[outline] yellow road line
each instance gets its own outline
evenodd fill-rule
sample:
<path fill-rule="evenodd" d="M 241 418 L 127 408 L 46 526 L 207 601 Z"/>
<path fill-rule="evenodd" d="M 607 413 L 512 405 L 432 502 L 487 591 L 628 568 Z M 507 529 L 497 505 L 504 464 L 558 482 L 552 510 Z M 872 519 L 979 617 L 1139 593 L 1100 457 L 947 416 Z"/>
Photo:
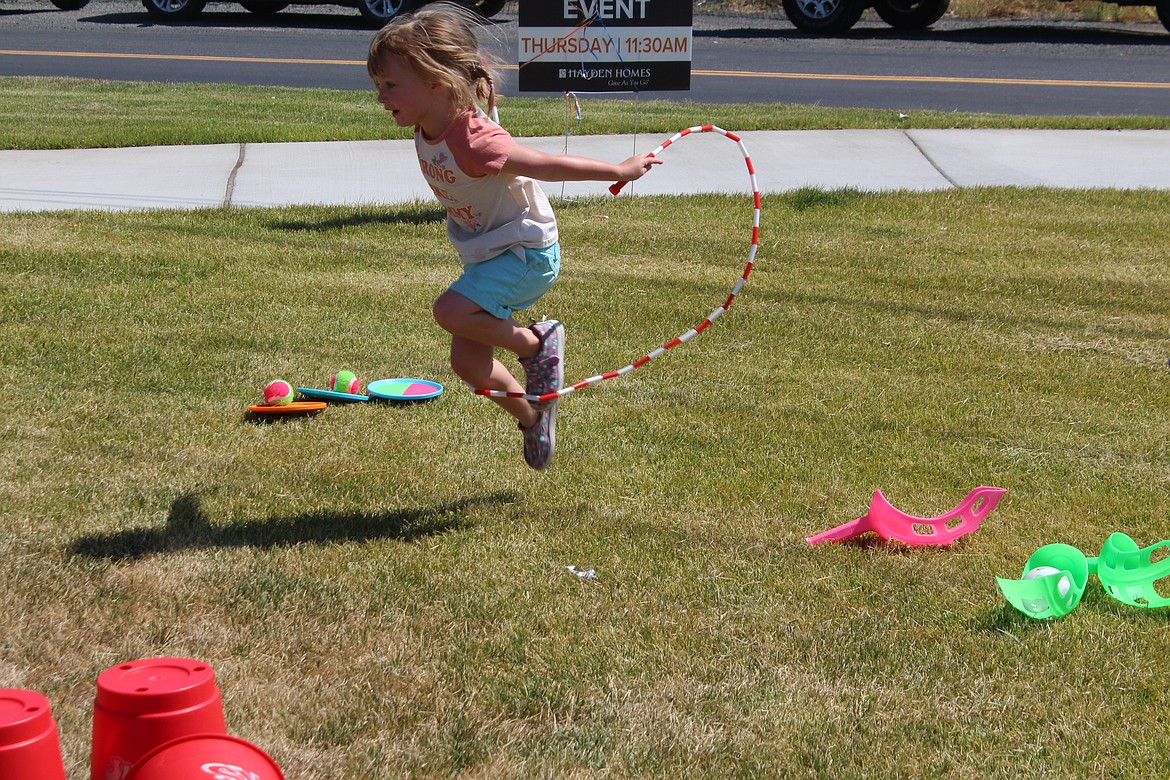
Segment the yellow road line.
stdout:
<path fill-rule="evenodd" d="M 1003 86 L 1040 86 L 1139 89 L 1170 89 L 1170 83 L 1138 81 L 1107 81 L 962 77 L 886 75 L 827 74 L 693 69 L 692 76 L 736 78 L 761 78 L 787 80 L 811 80 L 996 85 Z M 364 67 L 365 61 L 320 59 L 236 57 L 201 55 L 39 51 L 0 49 L 0 55 L 78 58 L 94 58 L 226 62 L 249 64 L 304 64 L 353 66 Z M 518 66 L 504 65 L 504 70 L 516 70 Z"/>

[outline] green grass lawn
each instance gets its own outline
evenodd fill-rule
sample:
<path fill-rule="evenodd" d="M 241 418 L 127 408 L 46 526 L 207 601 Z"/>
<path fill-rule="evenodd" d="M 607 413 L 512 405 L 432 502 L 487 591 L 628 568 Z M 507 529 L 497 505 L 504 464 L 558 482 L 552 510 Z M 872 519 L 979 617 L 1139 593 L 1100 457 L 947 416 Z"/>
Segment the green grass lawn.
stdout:
<path fill-rule="evenodd" d="M 45 691 L 61 724 L 73 779 L 85 775 L 94 677 L 114 662 L 158 655 L 197 657 L 216 667 L 231 730 L 268 748 L 291 778 L 698 776 L 702 777 L 1152 777 L 1166 762 L 1166 614 L 1118 605 L 1093 580 L 1083 604 L 1063 621 L 1035 623 L 1005 605 L 993 576 L 1016 576 L 1033 550 L 1059 540 L 1095 555 L 1108 533 L 1124 530 L 1144 546 L 1165 537 L 1170 483 L 1166 224 L 1170 194 L 1002 189 L 915 194 L 802 193 L 766 198 L 760 262 L 736 305 L 704 335 L 629 376 L 580 392 L 561 403 L 559 452 L 545 475 L 523 466 L 518 432 L 494 406 L 462 389 L 445 365 L 446 338 L 428 317 L 429 303 L 456 273 L 438 210 L 428 204 L 398 208 L 0 215 L 0 370 L 9 403 L 0 430 L 0 582 L 6 614 L 0 684 Z M 751 212 L 743 197 L 685 197 L 560 202 L 567 270 L 539 310 L 568 322 L 570 380 L 620 366 L 697 322 L 721 301 L 742 267 Z M 981 483 L 1010 491 L 979 531 L 946 550 L 891 547 L 869 540 L 809 549 L 804 537 L 863 514 L 875 488 L 912 515 L 940 514 Z M 448 392 L 425 405 L 334 407 L 315 418 L 256 425 L 243 414 L 271 377 L 316 386 L 344 366 L 366 380 L 408 373 L 444 381 Z M 577 580 L 567 566 L 596 570 L 596 581 Z"/>
<path fill-rule="evenodd" d="M 172 83 L 147 84 L 64 78 L 0 77 L 5 122 L 0 126 L 0 149 L 36 149 L 220 143 L 355 140 L 410 137 L 407 131 L 397 128 L 375 100 L 374 92 Z M 559 136 L 571 130 L 578 134 L 670 133 L 702 121 L 741 131 L 767 129 L 928 128 L 1170 129 L 1170 117 L 1140 116 L 1022 116 L 926 111 L 903 112 L 882 110 L 829 108 L 794 104 L 702 104 L 680 101 L 585 98 L 581 126 L 577 126 L 564 100 L 504 97 L 499 108 L 511 133 L 518 136 Z"/>
<path fill-rule="evenodd" d="M 993 578 L 1017 576 L 1033 550 L 1060 541 L 1094 556 L 1109 533 L 1123 530 L 1144 547 L 1170 536 L 1170 269 L 1165 255 L 1170 193 L 981 189 L 925 193 L 798 192 L 765 197 L 759 262 L 735 305 L 703 335 L 633 373 L 574 394 L 561 402 L 555 462 L 541 475 L 524 466 L 517 429 L 494 405 L 462 388 L 446 365 L 447 340 L 428 307 L 459 271 L 437 206 L 0 214 L 0 375 L 8 400 L 0 428 L 0 685 L 45 692 L 60 723 L 70 780 L 87 777 L 95 677 L 119 661 L 168 655 L 199 658 L 215 667 L 231 731 L 268 749 L 291 780 L 378 780 L 403 777 L 756 777 L 1141 778 L 1161 776 L 1169 758 L 1167 612 L 1121 606 L 1092 578 L 1082 605 L 1061 621 L 1033 622 L 1005 604 Z M 537 311 L 567 322 L 569 381 L 620 367 L 697 323 L 724 299 L 744 266 L 752 210 L 747 196 L 558 200 L 565 272 Z M 54 93 L 110 102 L 72 130 L 49 130 L 65 109 L 28 101 L 0 131 L 3 147 L 227 140 L 197 112 L 158 111 L 154 87 L 72 83 Z M 914 516 L 938 515 L 984 483 L 1009 491 L 980 529 L 948 550 L 884 544 L 872 537 L 810 549 L 805 537 L 865 514 L 874 489 Z M 419 406 L 335 406 L 316 417 L 257 424 L 244 414 L 273 377 L 316 387 L 343 367 L 364 380 L 410 374 L 444 382 L 447 393 Z M 274 91 L 284 117 L 232 141 L 342 138 L 326 104 L 358 106 L 367 97 Z M 558 133 L 556 102 L 530 105 L 532 134 Z M 689 107 L 661 103 L 661 128 L 673 132 Z M 727 117 L 729 129 L 766 121 L 767 106 Z M 1 80 L 7 97 L 45 86 L 38 80 Z M 261 95 L 224 87 L 206 105 Z M 880 120 L 829 112 L 826 127 Z M 137 130 L 122 126 L 137 100 L 144 118 Z M 770 107 L 798 127 L 805 110 Z M 596 570 L 596 580 L 574 578 L 568 566 Z"/>

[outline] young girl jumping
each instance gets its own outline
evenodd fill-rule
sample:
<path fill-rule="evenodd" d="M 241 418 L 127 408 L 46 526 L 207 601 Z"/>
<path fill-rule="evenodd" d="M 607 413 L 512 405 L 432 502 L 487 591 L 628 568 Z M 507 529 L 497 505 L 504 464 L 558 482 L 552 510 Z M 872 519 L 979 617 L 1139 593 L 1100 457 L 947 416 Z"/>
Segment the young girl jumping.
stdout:
<path fill-rule="evenodd" d="M 614 164 L 581 157 L 553 155 L 521 146 L 478 106 L 494 104 L 494 81 L 465 10 L 440 4 L 394 19 L 375 36 L 366 63 L 380 103 L 400 127 L 414 127 L 415 145 L 422 173 L 447 213 L 447 233 L 463 264 L 463 272 L 433 304 L 435 322 L 451 334 L 450 362 L 456 374 L 474 387 L 520 393 L 519 382 L 495 356 L 496 347 L 516 354 L 525 374 L 525 394 L 541 395 L 559 390 L 563 379 L 565 329 L 556 319 L 523 326 L 512 317 L 515 311 L 531 307 L 548 291 L 560 272 L 557 220 L 544 193 L 535 181 L 634 181 L 660 161 L 642 154 Z M 525 461 L 536 470 L 547 468 L 555 447 L 557 401 L 536 405 L 522 398 L 491 397 L 517 420 L 523 435 Z"/>

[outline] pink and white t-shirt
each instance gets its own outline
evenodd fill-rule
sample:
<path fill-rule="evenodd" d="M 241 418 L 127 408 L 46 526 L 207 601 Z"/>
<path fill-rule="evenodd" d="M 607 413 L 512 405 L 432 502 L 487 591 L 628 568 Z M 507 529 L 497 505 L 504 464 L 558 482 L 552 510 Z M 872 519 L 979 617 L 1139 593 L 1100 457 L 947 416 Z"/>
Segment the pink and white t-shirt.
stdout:
<path fill-rule="evenodd" d="M 441 204 L 447 209 L 447 234 L 464 264 L 485 261 L 511 250 L 523 259 L 525 248 L 547 248 L 558 241 L 557 221 L 546 196 L 536 181 L 526 177 L 500 174 L 516 143 L 507 131 L 476 109 L 470 109 L 454 120 L 438 139 L 427 139 L 416 126 L 415 143 L 421 171 Z"/>

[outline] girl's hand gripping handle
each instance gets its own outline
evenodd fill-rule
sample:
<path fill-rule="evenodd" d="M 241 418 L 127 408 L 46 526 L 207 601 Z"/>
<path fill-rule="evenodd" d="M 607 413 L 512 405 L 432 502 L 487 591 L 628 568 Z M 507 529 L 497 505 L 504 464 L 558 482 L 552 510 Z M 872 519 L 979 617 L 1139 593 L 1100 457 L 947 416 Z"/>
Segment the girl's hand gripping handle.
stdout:
<path fill-rule="evenodd" d="M 626 184 L 641 177 L 655 165 L 659 165 L 663 162 L 655 158 L 654 152 L 643 155 L 637 155 L 626 160 L 618 168 L 623 171 L 623 179 L 618 181 L 609 187 L 611 194 L 616 196 Z"/>

